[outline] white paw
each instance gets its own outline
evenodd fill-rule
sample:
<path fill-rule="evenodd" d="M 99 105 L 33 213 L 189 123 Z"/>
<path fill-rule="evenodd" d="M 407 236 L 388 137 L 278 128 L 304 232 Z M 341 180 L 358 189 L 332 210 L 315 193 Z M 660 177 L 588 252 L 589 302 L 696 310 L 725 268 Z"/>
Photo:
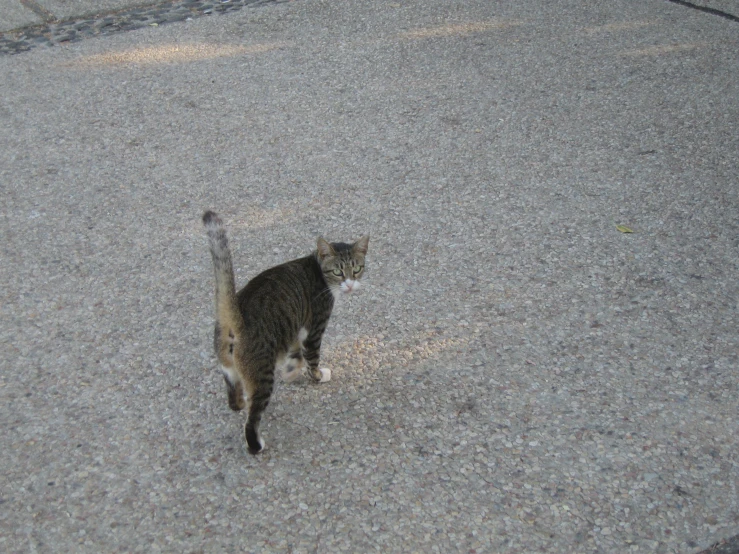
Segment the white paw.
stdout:
<path fill-rule="evenodd" d="M 319 382 L 327 382 L 331 380 L 331 370 L 327 368 L 319 368 L 320 374 L 321 372 L 321 377 Z"/>

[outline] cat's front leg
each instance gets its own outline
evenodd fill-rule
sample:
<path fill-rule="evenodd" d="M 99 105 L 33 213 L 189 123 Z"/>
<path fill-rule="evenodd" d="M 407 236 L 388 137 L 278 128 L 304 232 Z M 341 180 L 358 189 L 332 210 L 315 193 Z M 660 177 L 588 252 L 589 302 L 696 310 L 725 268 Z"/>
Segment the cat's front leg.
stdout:
<path fill-rule="evenodd" d="M 327 368 L 319 368 L 321 342 L 324 328 L 317 332 L 311 332 L 303 344 L 303 357 L 308 366 L 308 373 L 313 380 L 319 382 L 326 382 L 331 380 L 331 370 Z"/>

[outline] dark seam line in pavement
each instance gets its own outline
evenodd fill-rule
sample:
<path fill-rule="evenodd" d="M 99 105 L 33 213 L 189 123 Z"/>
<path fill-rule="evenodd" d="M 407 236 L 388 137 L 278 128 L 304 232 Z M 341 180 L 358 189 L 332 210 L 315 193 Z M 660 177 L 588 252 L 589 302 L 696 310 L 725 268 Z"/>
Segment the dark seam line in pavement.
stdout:
<path fill-rule="evenodd" d="M 739 17 L 723 11 L 713 8 L 701 6 L 692 3 L 685 0 L 667 0 L 667 1 L 687 7 L 721 17 L 735 22 L 739 22 Z"/>
<path fill-rule="evenodd" d="M 46 22 L 49 23 L 57 20 L 56 16 L 51 12 L 43 7 L 33 0 L 20 0 L 21 4 L 32 11 Z"/>

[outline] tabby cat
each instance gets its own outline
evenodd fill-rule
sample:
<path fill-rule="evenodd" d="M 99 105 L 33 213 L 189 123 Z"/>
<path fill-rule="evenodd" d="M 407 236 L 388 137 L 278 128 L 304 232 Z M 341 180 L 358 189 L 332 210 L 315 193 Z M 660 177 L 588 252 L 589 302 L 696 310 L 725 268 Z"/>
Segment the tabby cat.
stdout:
<path fill-rule="evenodd" d="M 259 424 L 272 394 L 276 370 L 281 369 L 286 380 L 294 380 L 307 366 L 307 373 L 316 382 L 330 381 L 331 370 L 319 367 L 320 346 L 335 300 L 343 293 L 351 293 L 359 287 L 359 279 L 363 276 L 369 236 L 364 236 L 353 244 L 329 243 L 322 238 L 317 239 L 317 250 L 308 256 L 281 264 L 259 274 L 237 293 L 230 250 L 222 221 L 213 211 L 206 211 L 203 217 L 215 270 L 216 290 L 216 316 L 214 346 L 226 382 L 229 406 L 234 411 L 241 411 L 248 401 L 248 415 L 245 427 L 245 435 L 248 451 L 252 454 L 260 453 L 265 444 L 259 433 Z"/>

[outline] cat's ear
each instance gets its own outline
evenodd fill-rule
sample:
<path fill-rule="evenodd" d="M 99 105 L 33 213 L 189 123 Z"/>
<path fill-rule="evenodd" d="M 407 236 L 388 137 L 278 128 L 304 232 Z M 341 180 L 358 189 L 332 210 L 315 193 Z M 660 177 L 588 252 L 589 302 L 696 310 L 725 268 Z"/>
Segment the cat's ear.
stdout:
<path fill-rule="evenodd" d="M 321 237 L 319 237 L 317 241 L 317 251 L 320 260 L 326 259 L 324 258 L 335 256 L 336 254 L 331 244 Z"/>
<path fill-rule="evenodd" d="M 365 235 L 356 242 L 353 247 L 354 251 L 363 255 L 366 255 L 368 249 L 369 235 Z"/>

